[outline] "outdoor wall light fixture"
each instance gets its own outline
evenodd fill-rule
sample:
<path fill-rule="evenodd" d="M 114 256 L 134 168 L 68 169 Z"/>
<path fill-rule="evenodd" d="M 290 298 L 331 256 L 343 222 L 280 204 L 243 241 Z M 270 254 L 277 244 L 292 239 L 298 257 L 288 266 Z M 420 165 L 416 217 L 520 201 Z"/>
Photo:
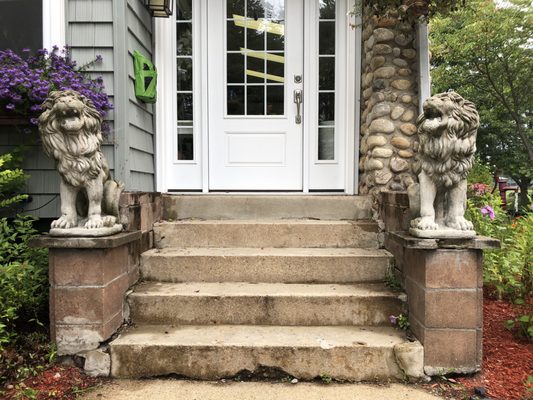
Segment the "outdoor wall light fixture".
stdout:
<path fill-rule="evenodd" d="M 150 10 L 152 17 L 161 17 L 166 18 L 173 14 L 172 13 L 173 0 L 145 0 L 145 6 Z"/>

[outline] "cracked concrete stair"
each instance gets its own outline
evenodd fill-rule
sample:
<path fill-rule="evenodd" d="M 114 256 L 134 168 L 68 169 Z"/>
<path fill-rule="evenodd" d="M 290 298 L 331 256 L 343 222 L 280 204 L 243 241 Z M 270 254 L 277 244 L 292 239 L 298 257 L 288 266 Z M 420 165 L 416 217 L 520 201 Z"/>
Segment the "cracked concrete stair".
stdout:
<path fill-rule="evenodd" d="M 187 220 L 157 223 L 154 227 L 154 241 L 157 248 L 179 247 L 220 247 L 287 248 L 301 247 L 306 248 L 336 248 L 341 247 L 378 248 L 377 231 L 377 225 L 369 221 L 334 221 L 299 219 L 287 219 L 285 220 Z"/>
<path fill-rule="evenodd" d="M 391 259 L 390 253 L 379 248 L 377 225 L 370 221 L 370 198 L 345 197 L 221 196 L 164 196 L 165 217 L 184 220 L 158 222 L 154 227 L 154 242 L 156 247 L 141 256 L 141 274 L 143 281 L 127 296 L 132 324 L 110 343 L 112 376 L 117 377 L 147 377 L 173 374 L 200 379 L 215 379 L 234 376 L 244 371 L 257 373 L 269 369 L 304 379 L 311 379 L 321 375 L 353 381 L 401 379 L 405 376 L 400 356 L 411 346 L 403 333 L 391 327 L 387 317 L 402 312 L 406 295 L 388 289 L 382 283 Z"/>
<path fill-rule="evenodd" d="M 346 283 L 381 282 L 386 273 L 392 255 L 385 250 L 353 248 L 189 248 L 167 248 L 165 249 L 153 249 L 142 254 L 141 259 L 141 274 L 145 280 L 167 282 L 216 282 L 287 283 Z"/>
<path fill-rule="evenodd" d="M 220 283 L 171 283 L 147 282 L 139 285 L 129 298 L 132 322 L 139 325 L 155 324 L 198 325 L 220 324 L 249 325 L 285 325 L 306 326 L 329 325 L 390 325 L 388 317 L 401 312 L 403 295 L 390 291 L 381 284 L 301 284 L 224 282 Z"/>
<path fill-rule="evenodd" d="M 403 334 L 389 327 L 325 326 L 318 327 L 284 326 L 250 326 L 244 325 L 186 326 L 144 325 L 123 334 L 111 344 L 112 364 L 112 375 L 116 377 L 131 377 L 162 376 L 172 374 L 201 379 L 216 379 L 233 376 L 245 370 L 256 371 L 261 367 L 270 366 L 302 379 L 311 379 L 321 375 L 348 380 L 387 380 L 393 378 L 399 379 L 405 377 L 395 360 L 395 349 L 404 343 Z"/>

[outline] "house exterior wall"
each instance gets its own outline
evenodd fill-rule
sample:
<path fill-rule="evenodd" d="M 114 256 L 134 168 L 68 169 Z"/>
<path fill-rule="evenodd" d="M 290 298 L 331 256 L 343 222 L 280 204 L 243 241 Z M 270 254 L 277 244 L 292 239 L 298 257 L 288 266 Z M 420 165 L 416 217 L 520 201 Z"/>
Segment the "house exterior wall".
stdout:
<path fill-rule="evenodd" d="M 144 103 L 135 98 L 134 87 L 133 52 L 136 50 L 151 60 L 153 56 L 153 21 L 148 11 L 141 0 L 113 0 L 114 24 L 113 28 L 115 49 L 115 91 L 121 94 L 120 98 L 115 98 L 115 156 L 117 163 L 115 177 L 126 184 L 126 190 L 133 191 L 153 191 L 155 187 L 155 177 L 154 142 L 155 126 L 154 109 L 153 105 Z"/>

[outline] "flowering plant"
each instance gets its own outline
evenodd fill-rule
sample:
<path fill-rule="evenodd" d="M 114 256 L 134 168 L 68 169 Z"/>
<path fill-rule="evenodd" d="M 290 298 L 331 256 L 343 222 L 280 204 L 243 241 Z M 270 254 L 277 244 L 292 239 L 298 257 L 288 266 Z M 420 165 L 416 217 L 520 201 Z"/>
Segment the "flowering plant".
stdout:
<path fill-rule="evenodd" d="M 102 77 L 92 79 L 86 72 L 88 67 L 103 59 L 98 55 L 94 61 L 80 67 L 71 59 L 68 47 L 59 52 L 59 47 L 55 46 L 50 53 L 45 49 L 36 50 L 36 55 L 30 55 L 30 49 L 23 49 L 22 57 L 9 49 L 0 51 L 0 113 L 14 116 L 18 115 L 28 119 L 31 124 L 37 125 L 37 118 L 41 111 L 41 104 L 52 90 L 75 90 L 90 99 L 103 117 L 112 106 L 107 95 L 104 90 Z"/>

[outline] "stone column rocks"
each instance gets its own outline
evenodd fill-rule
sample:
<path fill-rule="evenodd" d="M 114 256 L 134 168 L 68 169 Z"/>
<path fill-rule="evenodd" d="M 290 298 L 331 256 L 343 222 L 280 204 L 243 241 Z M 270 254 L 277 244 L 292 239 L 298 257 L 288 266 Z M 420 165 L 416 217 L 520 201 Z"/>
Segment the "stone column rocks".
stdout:
<path fill-rule="evenodd" d="M 374 17 L 366 18 L 363 27 L 362 79 L 360 161 L 359 167 L 360 171 L 359 190 L 360 194 L 372 194 L 375 200 L 374 213 L 377 217 L 379 195 L 383 190 L 396 191 L 405 191 L 408 184 L 417 178 L 412 172 L 416 127 L 415 122 L 418 114 L 417 53 L 415 46 L 415 27 L 407 23 L 385 18 Z"/>

